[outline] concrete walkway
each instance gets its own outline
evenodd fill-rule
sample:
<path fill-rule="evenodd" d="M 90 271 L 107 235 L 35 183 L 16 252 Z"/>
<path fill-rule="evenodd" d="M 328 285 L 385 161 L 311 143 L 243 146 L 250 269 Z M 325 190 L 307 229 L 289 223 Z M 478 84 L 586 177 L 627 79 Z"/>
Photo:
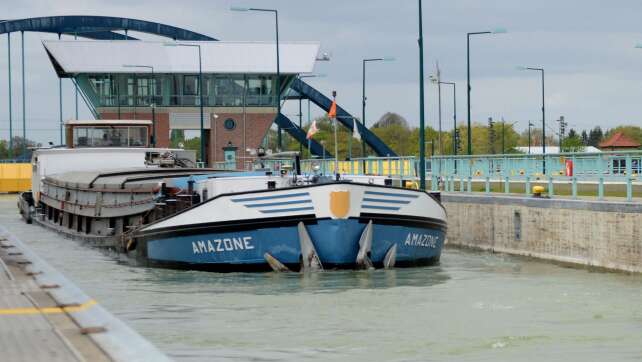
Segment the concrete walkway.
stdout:
<path fill-rule="evenodd" d="M 92 299 L 86 296 L 70 282 L 30 251 L 24 244 L 0 227 L 0 360 L 5 361 L 163 361 L 169 359 L 153 346 L 124 324 L 112 316 Z"/>

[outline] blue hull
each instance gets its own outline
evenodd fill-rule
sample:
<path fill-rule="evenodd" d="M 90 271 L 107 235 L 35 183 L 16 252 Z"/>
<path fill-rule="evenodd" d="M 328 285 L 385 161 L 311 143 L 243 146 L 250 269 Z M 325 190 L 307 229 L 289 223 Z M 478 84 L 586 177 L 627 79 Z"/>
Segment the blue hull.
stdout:
<path fill-rule="evenodd" d="M 158 235 L 145 238 L 145 257 L 151 264 L 192 269 L 223 270 L 270 269 L 264 258 L 265 252 L 270 254 L 284 264 L 290 266 L 299 266 L 301 251 L 298 231 L 295 223 L 283 226 L 273 226 L 262 228 L 251 228 L 237 231 L 231 230 L 220 231 L 204 229 L 185 235 Z M 371 259 L 375 265 L 381 265 L 388 249 L 397 244 L 396 266 L 430 264 L 438 261 L 442 250 L 445 234 L 445 229 L 418 224 L 403 226 L 374 222 Z M 326 267 L 354 267 L 359 247 L 359 239 L 367 223 L 356 219 L 322 219 L 305 224 L 322 264 Z"/>

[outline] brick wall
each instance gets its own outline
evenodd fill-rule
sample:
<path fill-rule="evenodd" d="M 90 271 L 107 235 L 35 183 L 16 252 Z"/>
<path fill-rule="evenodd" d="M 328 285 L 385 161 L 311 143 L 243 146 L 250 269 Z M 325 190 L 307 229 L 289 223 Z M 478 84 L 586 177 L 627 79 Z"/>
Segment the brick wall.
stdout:
<path fill-rule="evenodd" d="M 237 167 L 242 168 L 244 159 L 250 156 L 245 149 L 257 149 L 275 118 L 276 112 L 252 113 L 246 113 L 244 126 L 243 113 L 231 113 L 217 112 L 218 118 L 210 117 L 212 128 L 209 132 L 209 140 L 207 152 L 210 165 L 214 162 L 224 162 L 224 153 L 223 148 L 231 144 L 236 147 Z M 169 113 L 156 111 L 157 147 L 168 147 L 170 140 L 170 132 Z M 153 119 L 151 113 L 135 112 L 122 112 L 119 119 L 128 119 L 149 120 Z M 118 119 L 118 112 L 102 112 L 101 119 Z M 225 122 L 228 118 L 234 120 L 235 126 L 232 130 L 225 129 Z"/>
<path fill-rule="evenodd" d="M 210 133 L 210 143 L 212 146 L 209 152 L 209 160 L 212 162 L 220 162 L 224 161 L 224 153 L 223 148 L 231 144 L 237 148 L 236 159 L 237 157 L 237 167 L 242 167 L 243 159 L 250 156 L 246 149 L 255 149 L 259 146 L 275 117 L 275 113 L 250 113 L 246 114 L 245 137 L 244 136 L 244 128 L 243 115 L 235 113 L 218 113 L 218 119 L 211 118 L 212 131 Z M 233 119 L 236 125 L 232 131 L 225 128 L 225 121 L 228 119 Z"/>

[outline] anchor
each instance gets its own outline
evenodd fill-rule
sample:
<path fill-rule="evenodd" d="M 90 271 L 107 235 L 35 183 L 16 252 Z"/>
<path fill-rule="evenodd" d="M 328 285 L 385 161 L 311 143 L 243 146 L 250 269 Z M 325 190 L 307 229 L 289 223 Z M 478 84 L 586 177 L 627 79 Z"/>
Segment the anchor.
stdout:
<path fill-rule="evenodd" d="M 301 271 L 305 271 L 309 270 L 314 271 L 322 271 L 323 267 L 317 253 L 313 243 L 307 231 L 303 222 L 298 222 L 298 231 L 301 248 L 302 260 Z"/>
<path fill-rule="evenodd" d="M 385 256 L 383 260 L 383 265 L 384 269 L 393 269 L 396 262 L 396 258 L 397 244 L 394 244 L 394 245 L 390 247 Z"/>
<path fill-rule="evenodd" d="M 373 265 L 369 255 L 370 255 L 372 244 L 372 231 L 373 227 L 372 220 L 370 220 L 363 232 L 360 238 L 359 243 L 360 248 L 356 260 L 356 264 L 359 269 L 368 269 L 373 268 Z"/>
<path fill-rule="evenodd" d="M 290 269 L 270 254 L 265 252 L 264 257 L 269 266 L 271 267 L 273 271 L 278 272 L 290 272 Z"/>

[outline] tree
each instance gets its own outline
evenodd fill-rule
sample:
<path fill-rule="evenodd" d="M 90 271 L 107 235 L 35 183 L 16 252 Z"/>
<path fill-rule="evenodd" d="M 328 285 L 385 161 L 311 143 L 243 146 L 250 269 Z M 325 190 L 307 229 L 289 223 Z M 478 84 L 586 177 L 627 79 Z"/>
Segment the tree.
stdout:
<path fill-rule="evenodd" d="M 589 131 L 588 141 L 589 145 L 594 147 L 598 147 L 600 142 L 602 142 L 603 138 L 603 134 L 602 129 L 598 126 Z"/>
<path fill-rule="evenodd" d="M 567 138 L 571 138 L 578 137 L 578 136 L 577 132 L 573 129 L 571 128 L 567 136 Z"/>
<path fill-rule="evenodd" d="M 568 136 L 562 140 L 561 152 L 581 152 L 585 149 L 581 139 L 574 130 L 571 129 Z"/>
<path fill-rule="evenodd" d="M 395 125 L 399 126 L 403 128 L 409 129 L 408 123 L 405 118 L 398 114 L 393 112 L 386 112 L 371 128 L 381 128 Z"/>
<path fill-rule="evenodd" d="M 581 137 L 582 143 L 584 146 L 588 146 L 589 144 L 589 137 L 586 131 L 587 130 L 582 130 Z"/>
<path fill-rule="evenodd" d="M 27 160 L 31 159 L 32 150 L 31 149 L 35 147 L 41 147 L 41 144 L 31 140 L 23 138 L 19 136 L 14 136 L 12 140 L 13 140 L 12 155 L 13 159 Z M 9 148 L 7 140 L 0 140 L 0 159 L 9 159 Z"/>

